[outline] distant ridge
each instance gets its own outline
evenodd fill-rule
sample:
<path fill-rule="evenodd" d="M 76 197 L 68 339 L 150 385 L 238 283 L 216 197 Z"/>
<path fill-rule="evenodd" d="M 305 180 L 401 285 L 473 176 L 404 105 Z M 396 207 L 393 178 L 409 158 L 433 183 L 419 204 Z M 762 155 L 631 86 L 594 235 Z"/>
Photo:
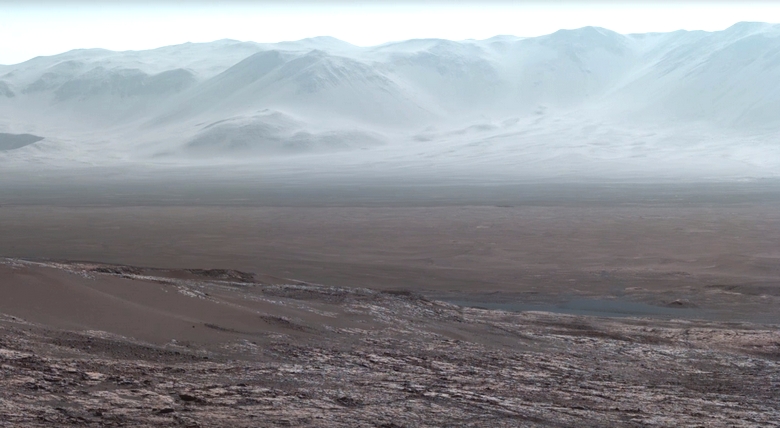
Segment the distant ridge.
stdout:
<path fill-rule="evenodd" d="M 332 153 L 334 161 L 357 149 L 366 159 L 392 152 L 396 163 L 434 161 L 448 166 L 517 165 L 575 173 L 605 167 L 649 171 L 661 165 L 701 164 L 702 171 L 716 167 L 767 174 L 780 163 L 775 140 L 780 122 L 780 25 L 744 22 L 717 32 L 689 31 L 623 35 L 597 26 L 562 30 L 532 39 L 505 35 L 478 40 L 415 39 L 362 48 L 328 36 L 269 44 L 224 39 L 209 43 L 188 43 L 149 50 L 117 52 L 100 49 L 81 49 L 0 68 L 0 131 L 20 130 L 66 140 L 71 144 L 48 144 L 4 152 L 0 162 L 25 162 L 31 159 L 87 159 L 100 153 L 100 161 L 166 159 L 170 162 L 186 162 L 196 154 L 249 163 L 271 156 Z M 202 125 L 222 122 L 218 134 Z"/>

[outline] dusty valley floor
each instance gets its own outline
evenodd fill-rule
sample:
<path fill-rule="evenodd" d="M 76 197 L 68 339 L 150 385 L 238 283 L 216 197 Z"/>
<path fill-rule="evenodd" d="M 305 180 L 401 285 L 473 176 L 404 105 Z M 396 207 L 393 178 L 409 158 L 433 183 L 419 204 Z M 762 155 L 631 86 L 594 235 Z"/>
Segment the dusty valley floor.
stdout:
<path fill-rule="evenodd" d="M 0 426 L 466 426 L 773 426 L 780 418 L 780 314 L 780 188 L 773 184 L 631 186 L 519 185 L 476 188 L 435 186 L 410 188 L 337 186 L 311 191 L 290 187 L 228 193 L 205 185 L 196 190 L 146 187 L 57 189 L 55 182 L 49 189 L 2 188 L 0 210 Z"/>

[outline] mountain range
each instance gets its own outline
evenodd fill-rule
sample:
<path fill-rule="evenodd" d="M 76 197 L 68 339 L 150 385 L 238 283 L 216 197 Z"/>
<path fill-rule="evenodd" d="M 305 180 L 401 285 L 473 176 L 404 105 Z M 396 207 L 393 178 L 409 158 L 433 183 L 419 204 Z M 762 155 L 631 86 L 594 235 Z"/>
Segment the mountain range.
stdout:
<path fill-rule="evenodd" d="M 156 165 L 298 163 L 306 161 L 336 165 L 404 165 L 513 173 L 565 174 L 638 171 L 748 177 L 775 176 L 780 169 L 780 24 L 740 23 L 720 32 L 688 31 L 624 35 L 602 28 L 588 27 L 531 38 L 499 36 L 484 40 L 418 39 L 361 48 L 327 36 L 273 44 L 222 40 L 209 43 L 191 43 L 142 51 L 77 50 L 0 67 L 0 164 L 152 164 Z"/>

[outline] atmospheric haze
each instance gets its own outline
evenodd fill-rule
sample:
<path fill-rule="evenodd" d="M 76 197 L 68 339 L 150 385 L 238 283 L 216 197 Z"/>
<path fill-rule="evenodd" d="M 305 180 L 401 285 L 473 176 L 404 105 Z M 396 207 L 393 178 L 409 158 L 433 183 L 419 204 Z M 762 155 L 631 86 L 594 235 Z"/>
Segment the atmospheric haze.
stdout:
<path fill-rule="evenodd" d="M 327 36 L 272 44 L 223 40 L 207 43 L 190 43 L 143 51 L 75 50 L 0 68 L 0 164 L 12 169 L 106 166 L 177 168 L 183 166 L 243 166 L 247 168 L 332 171 L 369 171 L 396 174 L 426 173 L 526 178 L 594 177 L 615 179 L 628 178 L 756 179 L 777 176 L 780 171 L 780 148 L 776 139 L 780 126 L 780 25 L 744 22 L 719 32 L 687 31 L 624 35 L 603 28 L 587 27 L 530 38 L 499 36 L 484 40 L 417 39 L 362 48 Z"/>

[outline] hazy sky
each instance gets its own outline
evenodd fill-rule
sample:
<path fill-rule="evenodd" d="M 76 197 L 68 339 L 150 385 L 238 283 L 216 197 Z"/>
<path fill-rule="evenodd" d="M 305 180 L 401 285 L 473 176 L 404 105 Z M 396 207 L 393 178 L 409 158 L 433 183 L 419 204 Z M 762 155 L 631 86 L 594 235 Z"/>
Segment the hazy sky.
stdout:
<path fill-rule="evenodd" d="M 679 2 L 658 0 L 654 2 L 620 1 L 427 1 L 255 1 L 122 1 L 18 1 L 0 0 L 0 64 L 14 64 L 39 55 L 51 55 L 72 49 L 98 47 L 116 50 L 145 49 L 187 42 L 204 42 L 227 38 L 265 42 L 272 42 L 326 35 L 364 46 L 405 39 L 433 37 L 459 40 L 471 38 L 482 39 L 501 34 L 535 36 L 550 33 L 562 28 L 577 28 L 589 25 L 605 27 L 622 33 L 671 31 L 679 29 L 716 31 L 740 21 L 780 22 L 780 1 L 735 2 L 717 1 Z"/>

